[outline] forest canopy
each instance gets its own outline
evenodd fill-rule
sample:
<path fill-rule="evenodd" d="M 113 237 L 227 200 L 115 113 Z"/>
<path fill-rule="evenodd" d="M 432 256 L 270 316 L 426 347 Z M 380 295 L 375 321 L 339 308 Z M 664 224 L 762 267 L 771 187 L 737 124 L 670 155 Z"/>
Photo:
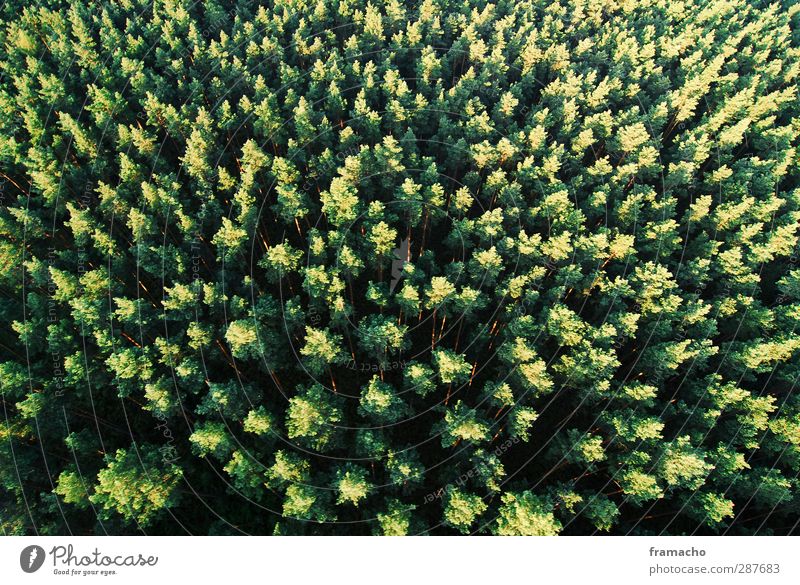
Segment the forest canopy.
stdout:
<path fill-rule="evenodd" d="M 792 534 L 800 521 L 800 244 L 799 138 L 800 5 L 791 1 L 701 0 L 460 0 L 118 1 L 8 0 L 0 9 L 0 525 L 2 534 L 243 534 L 321 535 Z"/>

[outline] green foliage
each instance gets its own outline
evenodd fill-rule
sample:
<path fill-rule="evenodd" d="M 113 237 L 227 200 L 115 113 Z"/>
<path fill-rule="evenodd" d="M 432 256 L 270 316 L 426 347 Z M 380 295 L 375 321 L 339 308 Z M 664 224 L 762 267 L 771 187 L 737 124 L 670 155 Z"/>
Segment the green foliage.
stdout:
<path fill-rule="evenodd" d="M 359 506 L 359 501 L 367 497 L 370 490 L 370 486 L 366 479 L 367 475 L 366 470 L 349 465 L 343 470 L 338 470 L 334 482 L 338 494 L 337 503 L 340 504 L 348 502 L 355 506 Z"/>
<path fill-rule="evenodd" d="M 387 511 L 378 513 L 377 518 L 380 528 L 379 534 L 387 536 L 403 536 L 409 534 L 411 521 L 411 514 L 414 508 L 406 508 L 397 500 L 389 500 L 387 503 Z"/>
<path fill-rule="evenodd" d="M 189 533 L 322 534 L 789 534 L 800 518 L 800 267 L 800 133 L 798 4 L 742 0 L 606 2 L 525 0 L 490 4 L 478 0 L 270 2 L 48 2 L 7 2 L 0 30 L 0 309 L 0 532 L 10 534 Z"/>
<path fill-rule="evenodd" d="M 457 529 L 462 533 L 468 533 L 471 527 L 479 516 L 485 512 L 488 506 L 479 495 L 464 493 L 458 490 L 453 490 L 448 495 L 444 511 L 444 519 L 445 523 Z"/>
<path fill-rule="evenodd" d="M 194 431 L 189 437 L 193 452 L 200 456 L 205 456 L 211 454 L 221 458 L 229 454 L 232 448 L 231 440 L 228 435 L 228 431 L 223 423 L 215 422 L 207 422 L 196 427 Z"/>
<path fill-rule="evenodd" d="M 328 330 L 318 330 L 311 327 L 306 327 L 305 345 L 300 349 L 300 354 L 307 358 L 307 364 L 310 372 L 315 375 L 319 375 L 331 364 L 341 360 L 341 350 L 339 349 L 342 339 L 340 335 L 331 334 Z"/>
<path fill-rule="evenodd" d="M 332 395 L 331 391 L 318 384 L 314 384 L 307 388 L 299 388 L 299 394 L 289 400 L 285 423 L 288 439 L 295 439 L 302 445 L 310 449 L 321 451 L 329 450 L 335 446 L 338 434 L 336 424 L 342 420 L 342 412 L 339 400 Z"/>
<path fill-rule="evenodd" d="M 109 517 L 115 513 L 144 527 L 153 522 L 159 515 L 163 515 L 179 501 L 180 493 L 177 489 L 183 474 L 181 469 L 173 464 L 165 464 L 160 453 L 153 446 L 143 446 L 136 451 L 118 450 L 113 458 L 109 458 L 107 466 L 99 471 L 95 488 L 90 500 L 102 508 L 104 516 Z"/>
<path fill-rule="evenodd" d="M 560 533 L 562 526 L 552 513 L 552 508 L 545 500 L 529 491 L 520 493 L 508 492 L 502 496 L 502 503 L 494 530 L 495 534 L 505 536 L 552 536 Z"/>

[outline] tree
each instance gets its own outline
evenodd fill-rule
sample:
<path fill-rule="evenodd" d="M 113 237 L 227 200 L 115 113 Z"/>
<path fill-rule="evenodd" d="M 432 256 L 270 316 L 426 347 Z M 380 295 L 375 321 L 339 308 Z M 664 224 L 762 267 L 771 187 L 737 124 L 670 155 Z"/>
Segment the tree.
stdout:
<path fill-rule="evenodd" d="M 371 488 L 366 480 L 367 474 L 366 470 L 351 465 L 349 465 L 344 468 L 337 471 L 334 484 L 338 493 L 337 504 L 348 502 L 357 507 L 360 501 L 368 496 Z"/>
<path fill-rule="evenodd" d="M 182 469 L 174 464 L 165 464 L 158 449 L 152 445 L 142 445 L 138 452 L 118 450 L 113 457 L 109 457 L 107 466 L 98 473 L 97 478 L 98 482 L 90 499 L 92 503 L 101 506 L 107 516 L 113 511 L 126 519 L 134 521 L 139 525 L 145 527 L 178 503 L 181 493 L 176 489 L 182 478 Z"/>
<path fill-rule="evenodd" d="M 310 449 L 322 452 L 329 450 L 337 445 L 339 432 L 336 425 L 342 420 L 342 410 L 339 399 L 335 398 L 331 391 L 316 383 L 306 387 L 298 387 L 298 394 L 289 400 L 289 406 L 286 413 L 286 425 L 288 438 L 298 440 L 299 444 Z"/>
<path fill-rule="evenodd" d="M 494 530 L 495 534 L 503 536 L 551 536 L 559 534 L 562 528 L 561 524 L 553 515 L 552 508 L 545 500 L 529 491 L 525 491 L 521 493 L 507 492 L 502 497 L 502 503 Z"/>
<path fill-rule="evenodd" d="M 381 381 L 378 376 L 374 376 L 362 390 L 358 410 L 361 415 L 381 423 L 391 423 L 400 419 L 408 412 L 405 404 L 397 395 L 393 387 L 389 384 Z"/>
<path fill-rule="evenodd" d="M 304 346 L 300 350 L 300 354 L 306 358 L 306 363 L 309 370 L 313 375 L 319 375 L 330 365 L 341 361 L 343 354 L 340 348 L 342 340 L 342 336 L 336 334 L 332 334 L 329 330 L 319 330 L 307 326 Z"/>
<path fill-rule="evenodd" d="M 791 534 L 798 525 L 800 330 L 800 206 L 797 6 L 740 0 L 616 3 L 527 1 L 486 6 L 476 0 L 407 2 L 294 2 L 261 6 L 213 2 L 151 10 L 139 0 L 92 7 L 85 1 L 48 0 L 34 8 L 13 0 L 0 7 L 0 352 L 0 532 L 11 534 L 302 534 Z M 209 507 L 183 495 L 183 480 Z"/>
<path fill-rule="evenodd" d="M 455 528 L 463 534 L 468 533 L 471 527 L 479 516 L 485 512 L 488 506 L 480 496 L 462 492 L 459 490 L 453 490 L 448 493 L 447 500 L 444 511 L 444 517 L 445 523 Z"/>
<path fill-rule="evenodd" d="M 440 380 L 445 384 L 462 383 L 467 380 L 471 371 L 471 365 L 464 360 L 463 355 L 459 355 L 449 350 L 440 350 L 434 352 L 433 356 Z"/>

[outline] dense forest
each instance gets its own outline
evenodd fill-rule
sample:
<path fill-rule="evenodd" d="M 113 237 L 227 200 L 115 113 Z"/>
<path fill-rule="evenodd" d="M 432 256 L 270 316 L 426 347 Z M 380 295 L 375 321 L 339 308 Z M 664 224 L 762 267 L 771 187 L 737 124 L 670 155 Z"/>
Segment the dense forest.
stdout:
<path fill-rule="evenodd" d="M 800 167 L 800 3 L 737 0 L 385 0 L 216 0 L 8 1 L 0 9 L 0 534 L 166 534 L 394 535 L 791 534 L 800 523 Z"/>

